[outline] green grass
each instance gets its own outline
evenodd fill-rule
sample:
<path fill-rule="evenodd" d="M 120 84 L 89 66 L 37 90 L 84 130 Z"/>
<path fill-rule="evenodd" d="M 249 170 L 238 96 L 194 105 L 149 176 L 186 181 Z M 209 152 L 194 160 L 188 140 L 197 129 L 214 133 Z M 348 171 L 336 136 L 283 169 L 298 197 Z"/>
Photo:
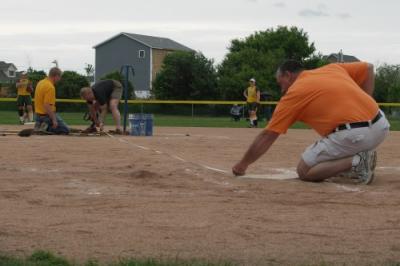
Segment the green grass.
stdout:
<path fill-rule="evenodd" d="M 235 128 L 243 128 L 248 127 L 249 122 L 242 118 L 239 122 L 232 121 L 230 117 L 209 117 L 197 116 L 193 117 L 189 116 L 182 116 L 164 115 L 154 114 L 154 125 L 164 127 L 212 127 Z M 82 119 L 84 113 L 69 113 L 61 113 L 60 115 L 67 124 L 72 126 L 75 125 L 86 125 L 90 124 Z M 0 111 L 0 124 L 7 125 L 19 125 L 17 114 L 16 112 L 8 111 Z M 111 115 L 107 115 L 106 124 L 109 125 L 114 125 Z M 299 128 L 305 128 L 305 126 L 299 123 L 293 126 Z M 260 122 L 260 127 L 265 126 L 265 121 Z"/>
<path fill-rule="evenodd" d="M 127 259 L 121 260 L 117 262 L 113 262 L 105 264 L 104 263 L 100 263 L 94 260 L 90 260 L 85 263 L 78 263 L 69 261 L 62 257 L 58 256 L 46 251 L 36 251 L 28 257 L 24 258 L 20 258 L 8 256 L 0 256 L 0 266 L 98 266 L 102 265 L 113 266 L 232 266 L 239 265 L 234 263 L 226 262 L 219 262 L 215 263 L 211 262 L 196 260 L 183 260 L 175 259 L 167 260 L 145 259 Z"/>
<path fill-rule="evenodd" d="M 216 117 L 194 116 L 195 117 L 187 116 L 180 116 L 166 115 L 154 114 L 154 125 L 164 127 L 208 127 L 231 128 L 244 128 L 248 127 L 249 122 L 242 118 L 239 122 L 232 121 L 230 117 Z M 60 114 L 66 123 L 71 126 L 82 125 L 87 125 L 90 124 L 82 119 L 84 113 L 72 113 L 66 112 Z M 17 112 L 7 111 L 0 111 L 0 125 L 18 125 L 18 121 Z M 400 131 L 400 119 L 394 119 L 390 119 L 391 126 L 391 130 Z M 291 128 L 307 128 L 307 126 L 301 123 L 295 123 Z M 108 115 L 106 121 L 106 125 L 112 125 L 114 124 L 110 115 Z M 259 127 L 265 127 L 265 120 L 259 123 Z"/>
<path fill-rule="evenodd" d="M 117 262 L 101 263 L 95 260 L 90 260 L 84 263 L 71 262 L 61 256 L 57 256 L 47 251 L 35 251 L 29 257 L 21 258 L 0 255 L 0 266 L 103 266 L 101 265 L 110 266 L 235 266 L 241 264 L 230 262 L 211 262 L 203 260 L 188 260 L 172 259 L 168 260 L 146 259 L 123 259 Z M 324 266 L 337 265 L 339 264 L 324 262 L 318 262 L 314 261 L 311 263 L 305 263 L 291 264 L 289 265 L 310 266 Z M 369 265 L 396 266 L 400 266 L 400 262 L 388 262 L 384 263 L 377 263 L 379 264 L 372 263 Z M 264 263 L 260 261 L 257 265 L 282 265 L 276 261 L 272 262 L 265 261 Z M 355 265 L 353 264 L 348 264 L 344 263 L 339 265 Z"/>

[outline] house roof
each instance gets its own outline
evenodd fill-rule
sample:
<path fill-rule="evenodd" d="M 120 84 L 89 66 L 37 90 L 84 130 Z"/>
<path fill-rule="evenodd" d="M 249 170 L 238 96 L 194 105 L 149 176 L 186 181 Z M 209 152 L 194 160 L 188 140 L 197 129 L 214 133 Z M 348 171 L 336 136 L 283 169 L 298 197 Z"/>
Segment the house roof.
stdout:
<path fill-rule="evenodd" d="M 359 62 L 360 60 L 356 57 L 351 55 L 347 55 L 343 54 L 343 61 L 346 62 Z M 340 55 L 337 53 L 333 53 L 326 57 L 329 59 L 329 58 L 333 58 L 337 60 L 335 61 L 339 61 Z"/>
<path fill-rule="evenodd" d="M 12 63 L 7 63 L 3 61 L 0 61 L 0 69 L 3 70 L 8 70 L 9 67 L 12 66 L 16 69 L 17 69 L 15 65 Z"/>
<path fill-rule="evenodd" d="M 3 71 L 0 71 L 0 81 L 8 81 L 9 79 L 4 73 Z"/>
<path fill-rule="evenodd" d="M 122 35 L 139 42 L 151 48 L 155 49 L 172 50 L 176 50 L 191 51 L 193 50 L 183 45 L 168 38 L 150 36 L 137 34 L 129 33 L 122 32 L 101 43 L 94 46 L 95 49 L 100 46 L 104 45 L 105 43 L 109 42 L 118 37 Z"/>

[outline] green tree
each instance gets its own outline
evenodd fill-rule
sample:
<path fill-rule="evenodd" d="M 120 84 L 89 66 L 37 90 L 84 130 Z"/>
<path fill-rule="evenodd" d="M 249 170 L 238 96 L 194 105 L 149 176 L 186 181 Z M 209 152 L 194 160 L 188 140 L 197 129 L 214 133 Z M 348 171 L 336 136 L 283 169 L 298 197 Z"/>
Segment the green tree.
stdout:
<path fill-rule="evenodd" d="M 379 102 L 400 102 L 400 65 L 394 65 L 384 64 L 376 69 L 375 85 L 374 98 Z"/>
<path fill-rule="evenodd" d="M 36 88 L 37 83 L 41 80 L 45 78 L 47 76 L 45 72 L 42 70 L 34 70 L 33 68 L 29 68 L 27 71 L 28 78 L 32 83 L 33 88 Z"/>
<path fill-rule="evenodd" d="M 166 56 L 161 70 L 156 77 L 153 83 L 153 94 L 158 99 L 192 100 L 208 100 L 217 98 L 217 92 L 216 88 L 217 84 L 217 76 L 216 71 L 213 65 L 213 61 L 206 58 L 203 54 L 195 52 L 177 51 Z"/>
<path fill-rule="evenodd" d="M 57 84 L 56 86 L 57 98 L 62 98 L 69 99 L 80 98 L 80 91 L 82 87 L 86 87 L 90 85 L 89 84 L 85 76 L 82 75 L 74 71 L 64 71 L 61 79 Z"/>
<path fill-rule="evenodd" d="M 320 54 L 316 54 L 314 43 L 310 43 L 308 36 L 303 30 L 296 27 L 289 28 L 282 25 L 276 29 L 271 28 L 264 31 L 257 32 L 249 36 L 243 40 L 233 40 L 229 48 L 229 52 L 221 64 L 218 68 L 219 79 L 218 88 L 223 99 L 228 100 L 239 100 L 243 99 L 243 91 L 248 85 L 248 80 L 254 77 L 257 81 L 257 85 L 261 91 L 268 91 L 276 101 L 280 96 L 280 91 L 275 80 L 275 75 L 277 67 L 286 59 L 294 59 L 303 62 L 306 67 L 311 69 L 325 64 Z"/>
<path fill-rule="evenodd" d="M 119 71 L 115 71 L 107 74 L 100 78 L 100 80 L 105 80 L 110 79 L 119 81 L 124 87 L 125 78 Z M 133 85 L 129 80 L 128 85 L 128 99 L 135 99 L 136 97 L 135 93 L 134 92 L 134 87 Z M 125 97 L 123 93 L 123 98 Z"/>

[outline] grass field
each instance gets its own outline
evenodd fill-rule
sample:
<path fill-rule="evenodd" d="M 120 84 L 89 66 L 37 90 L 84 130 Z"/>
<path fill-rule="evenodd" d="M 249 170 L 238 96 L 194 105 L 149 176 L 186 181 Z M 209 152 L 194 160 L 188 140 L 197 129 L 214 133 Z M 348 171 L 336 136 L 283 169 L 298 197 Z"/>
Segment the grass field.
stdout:
<path fill-rule="evenodd" d="M 99 264 L 96 260 L 88 261 L 83 264 L 78 264 L 74 262 L 71 262 L 60 256 L 56 256 L 50 252 L 42 251 L 37 251 L 33 253 L 33 254 L 26 258 L 20 258 L 5 256 L 0 256 L 0 265 L 3 266 L 81 266 L 92 266 L 105 265 L 103 264 Z M 237 265 L 232 263 L 226 262 L 214 263 L 202 261 L 194 261 L 172 260 L 165 260 L 143 259 L 129 259 L 125 260 L 122 260 L 118 262 L 112 262 L 106 265 L 113 266 L 230 266 Z"/>
<path fill-rule="evenodd" d="M 126 259 L 115 262 L 111 262 L 106 264 L 97 262 L 96 260 L 90 260 L 82 264 L 69 261 L 61 256 L 57 256 L 47 251 L 36 251 L 26 258 L 20 258 L 0 255 L 0 265 L 3 266 L 98 266 L 102 265 L 113 266 L 235 266 L 240 264 L 229 262 L 211 262 L 195 260 L 182 260 L 174 259 L 168 260 L 146 259 Z M 334 264 L 322 262 L 312 262 L 308 263 L 302 263 L 297 265 L 306 266 L 325 266 L 334 265 Z M 400 266 L 400 262 L 392 262 L 381 265 L 384 266 Z M 266 262 L 266 264 L 259 264 L 262 265 L 274 265 L 274 264 Z"/>
<path fill-rule="evenodd" d="M 232 121 L 230 117 L 211 117 L 197 116 L 193 117 L 187 116 L 182 116 L 162 115 L 156 114 L 154 117 L 154 122 L 155 126 L 168 127 L 208 127 L 231 128 L 243 128 L 248 127 L 248 121 L 242 119 L 238 122 Z M 65 120 L 68 125 L 87 125 L 90 124 L 82 119 L 83 115 L 82 113 L 60 113 L 61 117 Z M 18 125 L 18 120 L 16 112 L 8 111 L 0 111 L 0 124 L 7 125 Z M 400 130 L 400 119 L 390 119 L 391 129 L 396 131 Z M 307 128 L 303 123 L 297 123 L 292 126 L 292 128 Z M 107 116 L 106 124 L 112 125 L 113 123 L 111 115 Z M 265 120 L 259 123 L 259 127 L 263 127 L 265 124 Z"/>
<path fill-rule="evenodd" d="M 238 122 L 232 121 L 230 117 L 212 117 L 194 116 L 196 117 L 184 116 L 160 115 L 156 114 L 154 117 L 154 122 L 155 126 L 180 127 L 210 127 L 233 128 L 243 128 L 247 127 L 249 123 L 246 119 L 242 119 Z M 90 123 L 82 119 L 83 115 L 82 113 L 60 113 L 61 116 L 65 122 L 69 125 L 87 125 Z M 18 120 L 16 112 L 6 111 L 0 111 L 0 124 L 7 125 L 18 125 Z M 106 121 L 106 125 L 113 125 L 113 123 L 111 115 L 108 115 Z M 299 123 L 293 126 L 296 128 L 305 128 L 305 126 Z M 260 127 L 265 125 L 265 120 L 260 123 Z"/>

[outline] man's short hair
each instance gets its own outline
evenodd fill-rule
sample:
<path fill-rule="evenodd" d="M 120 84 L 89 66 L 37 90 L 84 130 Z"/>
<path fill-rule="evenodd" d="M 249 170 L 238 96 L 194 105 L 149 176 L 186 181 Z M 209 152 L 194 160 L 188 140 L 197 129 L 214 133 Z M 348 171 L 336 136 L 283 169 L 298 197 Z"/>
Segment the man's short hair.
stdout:
<path fill-rule="evenodd" d="M 290 59 L 283 62 L 279 67 L 277 72 L 278 74 L 282 74 L 286 72 L 295 73 L 297 73 L 303 70 L 304 70 L 304 68 L 301 62 L 294 60 Z"/>
<path fill-rule="evenodd" d="M 58 68 L 58 67 L 54 67 L 50 69 L 49 73 L 49 77 L 53 77 L 60 76 L 61 78 L 62 73 L 61 69 Z"/>
<path fill-rule="evenodd" d="M 83 98 L 90 90 L 91 92 L 91 88 L 89 87 L 83 87 L 82 89 L 81 87 L 80 94 L 81 98 Z"/>

